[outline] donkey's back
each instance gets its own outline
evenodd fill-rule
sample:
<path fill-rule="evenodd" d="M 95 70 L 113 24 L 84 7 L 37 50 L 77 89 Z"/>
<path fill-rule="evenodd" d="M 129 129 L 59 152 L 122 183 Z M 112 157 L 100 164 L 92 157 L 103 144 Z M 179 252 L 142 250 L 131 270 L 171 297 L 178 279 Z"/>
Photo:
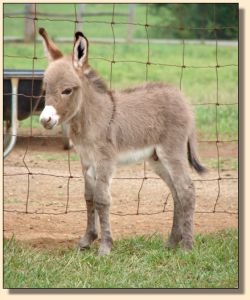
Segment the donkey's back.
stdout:
<path fill-rule="evenodd" d="M 172 144 L 178 140 L 185 140 L 187 145 L 188 137 L 194 129 L 194 119 L 190 107 L 179 90 L 175 87 L 164 83 L 153 83 L 151 82 L 137 87 L 114 93 L 115 103 L 116 107 L 115 116 L 113 124 L 113 131 L 115 132 L 117 145 L 120 150 L 128 148 L 136 149 L 154 145 L 158 145 L 164 143 L 168 140 Z"/>

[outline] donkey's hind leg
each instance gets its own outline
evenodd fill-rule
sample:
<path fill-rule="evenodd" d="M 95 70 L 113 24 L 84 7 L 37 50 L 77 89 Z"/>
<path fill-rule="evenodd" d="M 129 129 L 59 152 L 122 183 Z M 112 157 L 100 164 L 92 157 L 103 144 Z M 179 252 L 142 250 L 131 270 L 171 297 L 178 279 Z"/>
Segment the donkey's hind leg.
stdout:
<path fill-rule="evenodd" d="M 83 250 L 89 248 L 89 247 L 94 240 L 97 239 L 98 235 L 97 229 L 98 215 L 96 210 L 94 206 L 93 198 L 94 196 L 95 180 L 95 176 L 94 171 L 92 167 L 90 167 L 85 174 L 85 198 L 87 210 L 87 226 L 85 234 L 81 240 L 80 241 L 78 246 L 80 250 Z"/>
<path fill-rule="evenodd" d="M 176 237 L 176 232 L 178 232 L 179 228 L 182 228 L 182 236 L 181 247 L 187 250 L 192 249 L 193 245 L 193 218 L 195 207 L 195 190 L 194 185 L 188 173 L 188 164 L 186 156 L 186 145 L 187 144 L 183 143 L 179 145 L 178 149 L 173 149 L 167 145 L 164 147 L 158 147 L 157 154 L 162 163 L 168 170 L 169 175 L 171 179 L 172 187 L 173 192 L 174 190 L 174 196 L 175 208 L 174 219 L 172 232 L 168 241 L 168 245 L 172 243 Z M 175 229 L 176 224 L 178 224 L 178 230 Z"/>
<path fill-rule="evenodd" d="M 157 161 L 153 158 L 149 160 L 149 162 L 152 167 L 157 175 L 160 176 L 163 181 L 167 184 L 170 189 L 174 202 L 174 215 L 172 229 L 166 245 L 167 248 L 175 248 L 181 240 L 182 238 L 182 232 L 183 228 L 182 219 L 182 209 L 174 186 L 168 170 L 166 166 L 158 159 Z"/>

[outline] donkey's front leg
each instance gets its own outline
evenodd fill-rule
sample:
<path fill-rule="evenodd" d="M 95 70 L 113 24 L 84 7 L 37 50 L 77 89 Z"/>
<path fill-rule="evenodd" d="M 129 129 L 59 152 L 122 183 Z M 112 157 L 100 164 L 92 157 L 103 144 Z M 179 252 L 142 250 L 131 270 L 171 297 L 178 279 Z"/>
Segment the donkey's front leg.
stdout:
<path fill-rule="evenodd" d="M 98 237 L 97 226 L 98 217 L 97 212 L 95 209 L 93 199 L 94 195 L 95 183 L 95 172 L 93 167 L 90 167 L 85 173 L 85 198 L 87 210 L 87 225 L 86 232 L 84 236 L 80 241 L 78 247 L 81 250 L 87 249 L 96 238 Z"/>
<path fill-rule="evenodd" d="M 99 255 L 105 255 L 110 253 L 112 247 L 113 241 L 111 234 L 110 224 L 109 219 L 109 214 L 111 201 L 111 197 L 109 189 L 114 169 L 114 165 L 113 161 L 109 161 L 105 160 L 106 161 L 99 162 L 96 171 L 96 183 L 94 195 L 94 199 L 95 207 L 98 213 L 100 221 L 101 233 L 101 244 L 99 250 Z"/>

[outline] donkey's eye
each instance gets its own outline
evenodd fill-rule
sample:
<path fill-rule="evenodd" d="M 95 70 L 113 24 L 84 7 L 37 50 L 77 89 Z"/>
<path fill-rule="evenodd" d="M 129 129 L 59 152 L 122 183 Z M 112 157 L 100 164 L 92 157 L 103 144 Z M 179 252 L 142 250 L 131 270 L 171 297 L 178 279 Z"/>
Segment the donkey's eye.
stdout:
<path fill-rule="evenodd" d="M 62 94 L 66 95 L 70 95 L 72 93 L 72 89 L 68 88 L 64 90 L 63 89 Z"/>

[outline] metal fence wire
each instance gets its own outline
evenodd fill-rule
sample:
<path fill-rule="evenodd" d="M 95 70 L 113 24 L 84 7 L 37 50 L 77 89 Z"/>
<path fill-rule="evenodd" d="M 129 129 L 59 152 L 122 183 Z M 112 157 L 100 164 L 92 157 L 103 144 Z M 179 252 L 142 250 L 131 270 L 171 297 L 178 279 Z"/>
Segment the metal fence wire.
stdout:
<path fill-rule="evenodd" d="M 217 189 L 215 197 L 211 202 L 210 208 L 204 209 L 197 209 L 195 214 L 227 214 L 238 215 L 238 207 L 222 209 L 218 209 L 221 193 L 221 186 L 223 182 L 233 182 L 238 181 L 238 176 L 234 177 L 229 177 L 221 175 L 220 157 L 220 153 L 224 143 L 238 143 L 237 139 L 224 141 L 220 138 L 218 122 L 219 115 L 218 111 L 221 106 L 228 105 L 233 105 L 237 106 L 239 102 L 231 103 L 219 103 L 219 92 L 220 88 L 219 79 L 219 70 L 226 68 L 238 68 L 238 64 L 220 64 L 218 56 L 219 47 L 218 42 L 218 31 L 234 28 L 238 30 L 235 26 L 227 26 L 223 27 L 215 26 L 207 28 L 203 27 L 195 28 L 182 25 L 178 26 L 163 25 L 150 25 L 149 18 L 149 4 L 145 4 L 145 22 L 141 23 L 131 22 L 117 22 L 115 17 L 117 4 L 113 4 L 112 14 L 109 21 L 87 20 L 80 21 L 77 11 L 77 5 L 73 3 L 75 15 L 73 19 L 63 18 L 63 22 L 70 22 L 74 23 L 75 31 L 79 28 L 79 24 L 83 23 L 82 27 L 84 30 L 84 23 L 91 23 L 95 25 L 109 24 L 111 28 L 113 38 L 112 55 L 111 59 L 101 58 L 110 64 L 109 86 L 112 90 L 113 69 L 115 64 L 120 63 L 128 63 L 141 64 L 145 66 L 145 79 L 147 82 L 150 70 L 150 66 L 164 66 L 170 68 L 179 68 L 180 72 L 179 86 L 182 90 L 183 80 L 185 74 L 185 70 L 193 68 L 213 69 L 216 90 L 215 94 L 216 98 L 214 102 L 206 103 L 196 103 L 192 105 L 206 105 L 215 108 L 215 140 L 205 141 L 199 139 L 198 143 L 212 143 L 216 146 L 217 174 L 214 178 L 194 178 L 195 184 L 202 183 L 209 184 L 209 182 L 213 182 L 217 184 Z M 67 174 L 61 174 L 49 172 L 33 172 L 29 165 L 27 158 L 27 154 L 30 150 L 31 145 L 33 138 L 48 138 L 47 135 L 35 135 L 32 128 L 32 118 L 30 118 L 30 125 L 29 134 L 25 135 L 17 135 L 27 138 L 27 142 L 22 160 L 23 166 L 26 172 L 20 171 L 12 173 L 8 171 L 8 163 L 5 161 L 4 170 L 4 174 L 5 180 L 13 176 L 25 176 L 27 185 L 22 187 L 26 189 L 26 200 L 23 209 L 10 207 L 6 203 L 4 206 L 4 212 L 8 213 L 41 214 L 56 215 L 72 213 L 82 213 L 87 211 L 83 208 L 79 209 L 70 209 L 71 196 L 71 192 L 74 188 L 75 180 L 83 181 L 82 174 L 75 176 L 71 170 L 71 150 L 68 150 L 68 160 L 67 158 L 68 169 Z M 195 30 L 204 31 L 208 31 L 214 34 L 215 48 L 214 65 L 200 66 L 186 64 L 186 47 L 187 41 L 183 38 L 181 43 L 182 47 L 182 51 L 181 64 L 166 64 L 152 61 L 150 54 L 150 46 L 149 29 L 153 27 L 166 27 L 169 31 L 173 29 L 184 31 Z M 50 211 L 42 210 L 35 210 L 30 208 L 30 192 L 35 179 L 37 176 L 44 176 L 64 180 L 66 184 L 66 201 L 59 211 L 55 210 Z M 116 55 L 117 39 L 115 33 L 115 27 L 119 24 L 144 27 L 145 31 L 147 43 L 145 45 L 145 50 L 147 54 L 147 61 L 116 60 Z M 147 215 L 172 212 L 173 208 L 169 206 L 169 201 L 170 193 L 167 193 L 165 199 L 155 212 L 152 208 L 146 212 L 142 209 L 143 202 L 141 195 L 145 185 L 148 180 L 156 181 L 160 179 L 156 176 L 152 176 L 148 171 L 145 161 L 143 167 L 143 176 L 129 176 L 115 177 L 114 180 L 135 181 L 139 183 L 137 192 L 135 209 L 126 211 L 111 211 L 111 214 L 122 216 L 130 215 L 149 214 Z M 43 17 L 39 14 L 36 5 L 32 16 L 20 16 L 8 14 L 3 18 L 27 18 L 32 20 L 35 34 L 38 32 L 38 21 L 46 21 L 55 22 L 60 20 L 59 18 L 55 19 L 51 17 Z M 33 42 L 33 56 L 15 56 L 4 53 L 4 58 L 17 58 L 28 59 L 32 61 L 32 70 L 34 73 L 36 61 L 43 58 L 37 56 L 37 40 L 35 35 Z M 34 77 L 32 80 L 32 95 L 18 94 L 18 96 L 22 95 L 31 100 L 38 96 L 33 95 Z M 216 3 L 214 6 L 214 22 L 216 25 Z M 47 187 L 41 186 L 41 190 Z M 72 32 L 72 37 L 74 36 L 74 32 Z M 166 44 L 161 47 L 167 47 Z"/>

